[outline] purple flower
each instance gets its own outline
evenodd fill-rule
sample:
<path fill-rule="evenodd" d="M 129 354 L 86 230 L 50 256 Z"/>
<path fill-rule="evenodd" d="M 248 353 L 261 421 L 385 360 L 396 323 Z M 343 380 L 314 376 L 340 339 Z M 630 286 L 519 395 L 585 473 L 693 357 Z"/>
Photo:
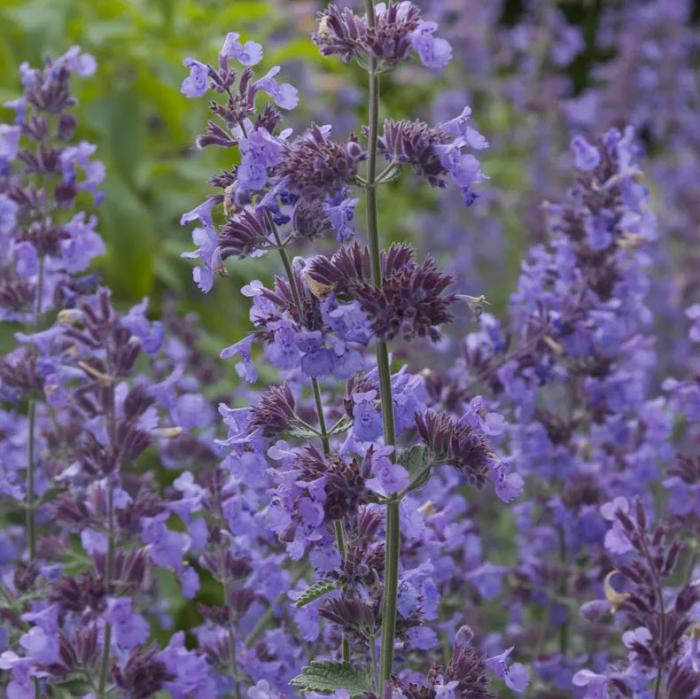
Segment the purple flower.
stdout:
<path fill-rule="evenodd" d="M 470 125 L 469 122 L 472 112 L 470 106 L 465 106 L 460 115 L 440 125 L 440 129 L 450 134 L 456 138 L 462 138 L 470 148 L 477 150 L 481 150 L 488 147 L 488 142 L 485 137 Z"/>
<path fill-rule="evenodd" d="M 200 587 L 200 581 L 199 576 L 196 571 L 192 567 L 188 567 L 181 573 L 180 578 L 181 586 L 183 597 L 188 600 L 193 599 L 197 593 Z M 199 522 L 203 520 L 195 520 Z"/>
<path fill-rule="evenodd" d="M 584 699 L 611 699 L 607 690 L 608 682 L 608 678 L 604 675 L 598 674 L 586 669 L 577 672 L 573 677 L 572 684 L 577 687 L 585 687 Z"/>
<path fill-rule="evenodd" d="M 442 677 L 439 677 L 435 685 L 432 686 L 435 693 L 435 699 L 456 699 L 456 690 L 459 685 L 459 681 L 455 680 L 446 683 Z"/>
<path fill-rule="evenodd" d="M 68 70 L 77 74 L 83 77 L 88 77 L 94 74 L 97 66 L 95 58 L 91 54 L 83 53 L 79 45 L 74 45 L 62 56 L 56 59 L 53 64 L 53 69 L 58 70 L 64 67 Z"/>
<path fill-rule="evenodd" d="M 253 66 L 257 64 L 262 60 L 263 54 L 263 48 L 259 43 L 252 41 L 246 41 L 243 45 L 239 40 L 241 34 L 230 32 L 227 35 L 219 56 L 221 57 L 234 60 L 246 66 Z"/>
<path fill-rule="evenodd" d="M 33 678 L 33 668 L 30 660 L 22 658 L 12 651 L 4 651 L 0 657 L 0 670 L 11 670 L 11 679 L 6 688 L 7 694 L 7 699 L 35 699 L 36 695 L 36 689 Z"/>
<path fill-rule="evenodd" d="M 213 415 L 213 411 L 210 404 L 202 395 L 195 393 L 187 393 L 178 397 L 173 410 L 173 419 L 175 424 L 187 430 L 207 427 L 211 422 Z"/>
<path fill-rule="evenodd" d="M 11 126 L 7 124 L 0 124 L 0 173 L 7 168 L 8 164 L 15 159 L 19 151 L 19 146 L 21 131 L 20 126 Z"/>
<path fill-rule="evenodd" d="M 273 331 L 273 341 L 265 346 L 265 356 L 271 364 L 276 368 L 284 370 L 293 368 L 298 365 L 301 355 L 296 342 L 296 333 L 293 322 L 286 320 L 281 320 L 268 324 L 268 328 Z"/>
<path fill-rule="evenodd" d="M 686 309 L 686 316 L 693 322 L 689 334 L 689 338 L 695 342 L 700 342 L 700 304 L 695 304 Z"/>
<path fill-rule="evenodd" d="M 75 183 L 77 179 L 77 167 L 82 168 L 84 175 L 84 179 L 77 183 L 77 188 L 90 192 L 99 204 L 100 195 L 97 189 L 104 179 L 105 173 L 105 167 L 101 161 L 90 159 L 96 150 L 96 145 L 83 141 L 77 145 L 65 148 L 60 155 L 60 162 L 65 182 Z"/>
<path fill-rule="evenodd" d="M 486 562 L 468 573 L 466 577 L 478 590 L 480 595 L 487 600 L 495 598 L 501 593 L 504 577 L 508 570 L 505 566 L 497 566 L 489 562 Z"/>
<path fill-rule="evenodd" d="M 464 153 L 460 150 L 466 143 L 465 139 L 459 138 L 449 145 L 439 146 L 434 147 L 444 168 L 448 170 L 455 184 L 462 188 L 468 188 L 487 179 L 487 177 L 481 170 L 479 161 L 470 153 Z"/>
<path fill-rule="evenodd" d="M 243 360 L 236 364 L 236 370 L 240 377 L 250 383 L 255 382 L 259 376 L 257 370 L 251 359 L 251 352 L 252 346 L 256 338 L 251 335 L 236 343 L 224 349 L 220 354 L 221 359 L 228 359 L 235 356 L 240 356 Z"/>
<path fill-rule="evenodd" d="M 445 67 L 451 59 L 452 55 L 452 48 L 449 43 L 445 39 L 434 37 L 433 35 L 437 28 L 437 24 L 433 22 L 421 20 L 416 28 L 410 37 L 412 47 L 419 57 L 424 66 L 433 69 L 439 69 Z"/>
<path fill-rule="evenodd" d="M 141 518 L 141 538 L 148 547 L 149 556 L 156 565 L 181 571 L 183 567 L 182 562 L 183 557 L 189 546 L 190 540 L 187 535 L 169 530 L 165 525 L 164 516 Z"/>
<path fill-rule="evenodd" d="M 4 194 L 0 194 L 0 235 L 6 235 L 12 232 L 16 225 L 19 208 L 16 203 Z"/>
<path fill-rule="evenodd" d="M 218 239 L 215 232 L 210 227 L 204 228 L 199 227 L 192 230 L 192 237 L 194 244 L 198 246 L 197 250 L 181 254 L 181 258 L 199 260 L 203 263 L 192 270 L 193 280 L 203 293 L 208 293 L 213 287 L 215 272 L 223 272 L 223 263 L 217 253 L 218 249 Z"/>
<path fill-rule="evenodd" d="M 510 648 L 498 655 L 486 659 L 485 663 L 488 669 L 499 677 L 501 677 L 509 688 L 519 693 L 524 692 L 527 686 L 529 673 L 526 667 L 519 663 L 515 663 L 509 667 L 508 660 L 514 648 Z"/>
<path fill-rule="evenodd" d="M 167 681 L 164 686 L 171 694 L 174 699 L 186 699 L 195 696 L 199 699 L 215 699 L 217 695 L 216 685 L 204 656 L 186 649 L 184 643 L 184 633 L 180 631 L 173 635 L 167 648 L 158 654 L 158 659 L 163 662 L 168 672 L 174 679 Z"/>
<path fill-rule="evenodd" d="M 274 79 L 280 70 L 280 66 L 275 66 L 269 70 L 267 74 L 255 82 L 255 88 L 270 95 L 278 106 L 287 110 L 292 110 L 298 105 L 298 90 L 289 83 L 279 83 Z"/>
<path fill-rule="evenodd" d="M 572 139 L 570 146 L 574 153 L 576 166 L 582 171 L 587 172 L 596 168 L 600 162 L 600 153 L 597 147 L 592 145 L 582 136 L 578 135 Z"/>
<path fill-rule="evenodd" d="M 59 661 L 59 648 L 58 639 L 55 632 L 50 632 L 39 626 L 33 626 L 30 630 L 22 635 L 19 642 L 28 655 L 35 663 L 43 665 L 49 665 Z"/>
<path fill-rule="evenodd" d="M 329 294 L 321 303 L 321 310 L 324 320 L 342 341 L 364 345 L 370 341 L 372 335 L 368 319 L 356 301 L 350 303 L 338 304 L 333 294 Z"/>
<path fill-rule="evenodd" d="M 140 614 L 133 612 L 131 599 L 124 597 L 119 598 L 108 598 L 107 603 L 107 611 L 106 618 L 112 626 L 112 641 L 119 648 L 128 650 L 145 643 L 149 635 L 149 628 L 147 622 Z"/>
<path fill-rule="evenodd" d="M 524 481 L 521 475 L 516 472 L 512 472 L 508 473 L 504 462 L 498 462 L 492 463 L 490 477 L 494 483 L 495 490 L 498 497 L 505 503 L 510 503 L 517 499 L 522 495 L 524 488 Z"/>
<path fill-rule="evenodd" d="M 186 213 L 182 214 L 180 221 L 181 225 L 194 221 L 199 221 L 208 229 L 214 229 L 212 215 L 212 211 L 215 206 L 221 202 L 221 197 L 209 197 L 207 200 Z"/>
<path fill-rule="evenodd" d="M 322 200 L 334 202 L 336 198 L 345 196 L 347 185 L 353 182 L 357 174 L 359 165 L 365 158 L 366 154 L 355 139 L 349 140 L 344 146 L 330 139 L 332 127 L 328 125 L 319 126 L 313 125 L 307 132 L 290 141 L 280 162 L 275 171 L 277 176 L 282 179 L 288 191 L 308 201 Z"/>
<path fill-rule="evenodd" d="M 358 440 L 367 442 L 374 441 L 381 436 L 383 429 L 382 417 L 376 405 L 377 401 L 377 393 L 374 389 L 370 391 L 362 393 L 354 393 L 352 396 L 353 406 L 352 410 L 353 418 L 353 433 Z"/>
<path fill-rule="evenodd" d="M 325 204 L 323 209 L 336 232 L 338 242 L 345 242 L 351 239 L 355 233 L 354 227 L 352 223 L 355 213 L 355 208 L 359 200 L 355 198 L 342 198 L 339 203 Z"/>
<path fill-rule="evenodd" d="M 323 339 L 321 331 L 306 331 L 296 334 L 296 343 L 302 354 L 301 359 L 301 368 L 304 374 L 310 377 L 315 378 L 333 372 L 334 358 L 333 352 L 323 346 Z"/>
<path fill-rule="evenodd" d="M 238 181 L 241 190 L 250 190 L 257 191 L 264 187 L 268 179 L 268 168 L 272 168 L 279 162 L 284 150 L 284 139 L 273 137 L 263 126 L 253 130 L 248 137 L 239 137 L 239 146 L 242 156 L 241 163 L 237 171 Z"/>
<path fill-rule="evenodd" d="M 183 63 L 185 67 L 189 68 L 189 75 L 182 81 L 181 88 L 182 94 L 189 98 L 197 98 L 203 96 L 209 90 L 208 68 L 206 65 L 190 57 L 184 59 Z"/>
<path fill-rule="evenodd" d="M 29 241 L 24 241 L 19 243 L 15 246 L 16 270 L 18 276 L 24 278 L 32 277 L 38 273 L 39 267 L 39 261 L 37 252 L 34 246 Z"/>
<path fill-rule="evenodd" d="M 605 548 L 614 554 L 622 555 L 635 549 L 627 535 L 624 528 L 617 515 L 618 511 L 626 516 L 630 510 L 629 502 L 623 497 L 617 497 L 611 502 L 606 503 L 600 507 L 601 513 L 605 519 L 612 522 L 612 526 L 605 535 Z"/>
<path fill-rule="evenodd" d="M 148 354 L 154 354 L 158 352 L 162 346 L 164 334 L 163 324 L 159 321 L 150 322 L 146 316 L 149 302 L 148 298 L 144 298 L 143 301 L 131 308 L 122 318 L 123 325 L 131 331 L 131 333 L 141 341 L 141 349 Z"/>
<path fill-rule="evenodd" d="M 267 680 L 259 680 L 255 685 L 247 690 L 247 695 L 248 699 L 280 699 L 281 694 L 271 686 Z"/>
<path fill-rule="evenodd" d="M 408 472 L 403 466 L 393 463 L 389 457 L 394 451 L 394 447 L 382 447 L 372 452 L 371 457 L 371 470 L 374 477 L 368 480 L 366 484 L 369 489 L 383 496 L 393 495 L 399 492 L 408 486 L 410 480 Z"/>
<path fill-rule="evenodd" d="M 97 219 L 94 215 L 87 218 L 85 212 L 80 212 L 62 227 L 70 236 L 65 239 L 61 240 L 61 258 L 67 272 L 73 274 L 85 271 L 95 257 L 105 254 L 105 247 L 101 236 L 96 231 Z"/>

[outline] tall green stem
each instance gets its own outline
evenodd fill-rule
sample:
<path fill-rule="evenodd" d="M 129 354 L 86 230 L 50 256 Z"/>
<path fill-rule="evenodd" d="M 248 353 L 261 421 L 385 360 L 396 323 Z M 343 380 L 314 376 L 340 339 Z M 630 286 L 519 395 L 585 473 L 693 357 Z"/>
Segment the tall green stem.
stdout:
<path fill-rule="evenodd" d="M 393 664 L 400 543 L 399 518 L 399 500 L 394 500 L 387 505 L 386 516 L 385 568 L 380 665 L 380 696 L 392 674 Z M 366 195 L 367 221 L 372 277 L 375 285 L 380 287 L 382 279 L 381 257 L 377 213 L 377 153 L 379 118 L 379 76 L 375 59 L 370 54 L 368 62 L 369 95 L 368 168 L 365 187 Z M 392 446 L 396 443 L 389 355 L 386 341 L 379 340 L 376 348 L 385 443 Z M 376 24 L 374 0 L 365 0 L 368 23 L 371 28 Z"/>
<path fill-rule="evenodd" d="M 311 382 L 313 391 L 323 450 L 325 456 L 330 455 L 330 441 L 323 406 L 320 384 L 316 378 L 312 378 Z M 289 282 L 292 295 L 300 315 L 302 311 L 301 298 L 291 264 L 285 248 L 274 225 L 272 225 L 279 253 Z M 344 560 L 346 547 L 342 521 L 336 520 L 334 524 L 334 532 L 339 553 L 342 561 Z M 343 634 L 342 645 L 343 660 L 350 661 L 350 649 L 347 637 Z"/>
<path fill-rule="evenodd" d="M 29 422 L 28 431 L 28 453 L 27 476 L 26 482 L 27 492 L 26 526 L 30 561 L 34 560 L 36 556 L 36 538 L 35 515 L 35 492 L 34 473 L 35 457 L 34 453 L 35 437 L 35 418 L 36 406 L 34 398 L 30 398 L 28 404 L 28 418 Z"/>
<path fill-rule="evenodd" d="M 108 474 L 106 478 L 107 500 L 107 530 L 108 542 L 105 566 L 105 590 L 109 597 L 114 572 L 115 542 L 114 495 L 111 479 L 112 474 Z M 98 687 L 98 698 L 103 699 L 108 695 L 107 683 L 110 672 L 111 624 L 105 620 L 102 654 Z M 107 430 L 110 449 L 114 448 L 116 441 L 116 421 L 114 387 L 114 383 L 110 382 L 109 389 L 107 421 Z"/>
<path fill-rule="evenodd" d="M 109 596 L 111 582 L 113 575 L 115 543 L 114 528 L 114 514 L 113 491 L 112 486 L 108 484 L 107 499 L 108 545 L 105 573 L 105 588 Z M 107 681 L 110 669 L 111 624 L 105 621 L 103 643 L 103 648 L 98 686 L 98 695 L 99 699 L 103 699 L 107 694 Z"/>
<path fill-rule="evenodd" d="M 27 495 L 26 518 L 26 524 L 29 554 L 30 561 L 34 560 L 36 556 L 35 475 L 35 452 L 36 412 L 36 403 L 34 398 L 30 398 L 28 402 L 28 451 L 26 481 Z M 35 327 L 38 325 L 42 311 L 42 305 L 44 270 L 44 256 L 40 255 L 36 297 L 34 311 L 34 321 Z"/>
<path fill-rule="evenodd" d="M 228 551 L 223 537 L 219 549 L 220 579 L 221 577 L 223 603 L 229 617 L 227 625 L 227 639 L 229 648 L 231 667 L 231 673 L 234 684 L 235 699 L 241 699 L 241 693 L 239 679 L 236 642 L 231 619 L 233 615 L 231 606 L 230 595 L 230 583 L 227 565 Z M 224 520 L 220 501 L 218 506 L 220 519 Z"/>

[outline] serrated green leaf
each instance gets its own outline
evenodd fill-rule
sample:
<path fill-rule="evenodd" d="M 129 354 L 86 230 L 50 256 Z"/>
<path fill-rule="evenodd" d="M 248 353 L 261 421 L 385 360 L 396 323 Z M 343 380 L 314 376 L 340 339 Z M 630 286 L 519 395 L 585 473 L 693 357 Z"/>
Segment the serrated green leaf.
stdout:
<path fill-rule="evenodd" d="M 429 478 L 432 464 L 429 459 L 428 449 L 422 445 L 416 445 L 400 454 L 398 461 L 401 465 L 405 466 L 409 473 L 410 477 L 410 483 L 405 492 L 416 490 L 424 485 Z"/>
<path fill-rule="evenodd" d="M 353 424 L 353 419 L 347 416 L 344 416 L 332 427 L 329 434 L 332 435 L 336 435 L 341 434 L 349 429 Z"/>
<path fill-rule="evenodd" d="M 335 582 L 328 580 L 320 580 L 315 582 L 305 590 L 295 603 L 295 607 L 300 608 L 305 606 L 325 595 L 337 588 L 337 586 Z"/>
<path fill-rule="evenodd" d="M 296 438 L 305 440 L 319 437 L 320 433 L 309 426 L 297 423 L 292 425 L 288 431 L 289 435 Z"/>
<path fill-rule="evenodd" d="M 370 681 L 368 675 L 364 670 L 346 662 L 322 661 L 312 661 L 310 665 L 304 668 L 301 673 L 289 683 L 304 692 L 312 692 L 330 693 L 339 689 L 346 689 L 353 697 L 371 690 Z"/>

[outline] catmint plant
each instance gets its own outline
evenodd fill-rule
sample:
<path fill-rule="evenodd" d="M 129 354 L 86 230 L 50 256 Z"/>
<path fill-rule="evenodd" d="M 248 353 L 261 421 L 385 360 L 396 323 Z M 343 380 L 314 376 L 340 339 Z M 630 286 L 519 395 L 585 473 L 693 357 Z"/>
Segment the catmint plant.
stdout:
<path fill-rule="evenodd" d="M 95 231 L 96 219 L 85 212 L 74 212 L 76 198 L 81 191 L 89 192 L 98 202 L 101 195 L 97 188 L 104 177 L 104 166 L 92 157 L 96 147 L 86 142 L 73 139 L 77 120 L 73 113 L 75 101 L 70 92 L 71 75 L 90 76 L 95 70 L 95 59 L 75 46 L 57 60 L 47 60 L 43 69 L 34 69 L 24 63 L 21 68 L 23 96 L 6 104 L 15 112 L 14 124 L 0 124 L 0 194 L 2 283 L 0 287 L 0 319 L 40 329 L 45 314 L 70 304 L 83 288 L 90 289 L 90 276 L 80 276 L 88 267 L 91 260 L 104 252 L 103 241 Z M 34 348 L 25 343 L 1 360 L 3 398 L 26 404 L 27 447 L 25 488 L 16 487 L 15 495 L 25 501 L 29 558 L 36 556 L 36 491 L 37 403 L 46 377 L 53 373 L 49 362 L 44 362 Z M 10 461 L 6 471 L 7 484 L 15 482 L 17 464 Z"/>
<path fill-rule="evenodd" d="M 400 567 L 402 500 L 428 482 L 434 467 L 452 465 L 462 481 L 480 489 L 493 480 L 498 496 L 508 503 L 520 494 L 523 481 L 509 470 L 490 437 L 502 431 L 501 418 L 475 399 L 453 415 L 428 409 L 424 377 L 406 367 L 392 368 L 389 343 L 440 339 L 442 328 L 453 320 L 458 297 L 449 290 L 454 281 L 429 258 L 419 262 L 410 245 L 399 243 L 383 249 L 377 218 L 380 186 L 397 178 L 406 165 L 433 187 L 457 186 L 465 205 L 473 204 L 475 187 L 486 178 L 474 153 L 488 146 L 485 138 L 472 126 L 470 108 L 436 126 L 413 120 L 380 119 L 380 79 L 401 63 L 417 58 L 428 69 L 444 68 L 452 53 L 448 43 L 435 35 L 437 28 L 411 2 L 366 3 L 364 14 L 332 6 L 320 13 L 314 39 L 322 53 L 360 62 L 368 72 L 368 124 L 340 141 L 333 140 L 331 126 L 314 124 L 299 136 L 282 127 L 283 112 L 297 106 L 297 90 L 279 79 L 277 66 L 258 78 L 256 68 L 263 56 L 262 46 L 229 33 L 214 65 L 186 58 L 189 74 L 181 86 L 186 97 L 213 96 L 211 122 L 197 144 L 230 148 L 239 153 L 239 162 L 211 180 L 220 191 L 182 217 L 182 223 L 196 222 L 193 280 L 207 293 L 229 259 L 277 253 L 284 272 L 269 287 L 254 279 L 241 290 L 251 301 L 252 334 L 222 351 L 222 358 L 237 358 L 236 371 L 246 382 L 258 381 L 257 353 L 280 373 L 280 384 L 268 387 L 249 407 L 223 408 L 234 464 L 248 456 L 249 466 L 266 472 L 271 499 L 260 513 L 294 562 L 308 561 L 316 576 L 295 598 L 297 609 L 313 604 L 336 632 L 329 645 L 291 683 L 302 691 L 367 693 L 401 692 L 394 657 L 398 646 L 408 651 L 433 645 L 434 632 L 421 629 L 427 580 L 419 570 L 430 562 L 413 562 L 419 568 Z M 527 682 L 521 666 L 508 670 L 508 652 L 484 661 L 464 633 L 457 652 L 466 654 L 463 663 L 440 670 L 437 665 L 419 683 L 425 696 L 470 696 L 469 673 L 481 676 L 486 697 L 486 667 L 521 691 Z M 310 249 L 317 239 L 330 237 L 341 244 L 336 252 L 290 258 L 290 248 Z M 367 245 L 350 239 L 358 235 L 353 214 L 361 196 L 365 200 Z M 227 651 L 234 682 L 239 676 L 236 638 L 229 634 Z M 417 597 L 408 607 L 401 600 L 400 587 Z M 230 560 L 232 546 L 224 541 L 220 561 Z M 217 573 L 226 597 L 227 573 Z"/>
<path fill-rule="evenodd" d="M 193 227 L 192 278 L 204 295 L 233 270 L 248 312 L 249 332 L 221 344 L 170 296 L 126 304 L 105 287 L 91 262 L 106 251 L 94 213 L 105 172 L 91 144 L 80 140 L 72 82 L 93 76 L 97 62 L 76 46 L 37 69 L 21 65 L 22 97 L 6 103 L 8 122 L 0 130 L 0 403 L 0 692 L 10 699 L 217 699 L 321 699 L 504 699 L 516 693 L 537 699 L 700 699 L 699 565 L 700 501 L 700 307 L 692 261 L 692 201 L 696 154 L 693 16 L 687 0 L 596 8 L 585 26 L 551 0 L 486 4 L 468 0 L 357 2 L 321 6 L 310 41 L 346 77 L 340 115 L 312 100 L 327 85 L 310 62 L 291 72 L 265 62 L 270 53 L 251 38 L 231 31 L 212 62 L 187 56 L 180 90 L 186 99 L 209 99 L 210 117 L 196 146 L 217 149 L 227 166 L 210 177 L 211 194 L 180 218 Z M 427 83 L 445 86 L 434 102 L 398 114 L 402 91 L 422 102 Z M 519 244 L 526 249 L 512 283 L 501 278 Z M 525 183 L 510 174 L 512 162 L 528 175 Z"/>
<path fill-rule="evenodd" d="M 136 369 L 139 357 L 151 357 L 154 377 L 181 358 L 172 345 L 163 349 L 163 325 L 146 318 L 147 300 L 122 314 L 114 309 L 110 293 L 89 270 L 90 261 L 104 251 L 95 216 L 74 212 L 81 191 L 88 191 L 99 203 L 103 166 L 92 158 L 95 148 L 86 142 L 72 143 L 76 120 L 71 111 L 76 103 L 69 90 L 71 75 L 90 76 L 95 70 L 95 60 L 75 47 L 40 70 L 22 66 L 23 97 L 10 103 L 16 114 L 15 126 L 2 126 L 4 153 L 0 198 L 3 208 L 2 253 L 2 320 L 15 326 L 18 345 L 0 360 L 0 395 L 2 402 L 2 496 L 10 525 L 3 534 L 4 555 L 1 577 L 3 640 L 0 668 L 7 673 L 7 696 L 20 698 L 41 696 L 146 697 L 166 688 L 173 695 L 215 696 L 205 657 L 187 650 L 178 634 L 164 650 L 149 645 L 150 629 L 141 605 L 154 594 L 153 568 L 167 569 L 179 580 L 184 597 L 192 597 L 200 585 L 197 573 L 183 562 L 192 536 L 168 529 L 169 506 L 152 481 L 133 472 L 136 462 L 151 445 L 163 446 L 181 434 L 183 427 L 202 427 L 202 402 L 182 389 L 197 390 L 197 378 L 182 381 L 183 367 L 175 368 L 169 380 L 153 384 Z M 12 510 L 26 510 L 26 527 L 13 526 Z M 187 493 L 187 476 L 174 485 Z M 201 414 L 195 423 L 187 416 L 194 410 Z"/>

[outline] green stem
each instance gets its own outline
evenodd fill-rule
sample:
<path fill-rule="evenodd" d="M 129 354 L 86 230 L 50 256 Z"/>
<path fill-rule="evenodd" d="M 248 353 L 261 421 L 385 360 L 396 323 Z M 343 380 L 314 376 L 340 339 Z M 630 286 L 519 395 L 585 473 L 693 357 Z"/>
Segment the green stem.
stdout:
<path fill-rule="evenodd" d="M 279 253 L 289 282 L 292 295 L 300 320 L 302 312 L 301 298 L 293 271 L 286 249 L 282 244 L 277 231 L 276 226 L 272 225 Z M 312 378 L 311 382 L 320 430 L 320 434 L 324 455 L 329 457 L 330 451 L 330 442 L 324 412 L 320 384 L 316 378 Z M 343 526 L 341 520 L 335 520 L 334 525 L 334 532 L 341 560 L 344 560 L 346 547 Z M 348 638 L 343 634 L 342 641 L 342 655 L 344 661 L 350 661 L 350 650 Z"/>
<path fill-rule="evenodd" d="M 26 480 L 27 492 L 26 526 L 30 561 L 34 560 L 36 556 L 35 489 L 35 457 L 34 453 L 35 439 L 35 419 L 36 405 L 34 399 L 30 398 L 28 404 L 28 417 L 29 423 L 27 476 Z"/>
<path fill-rule="evenodd" d="M 383 694 L 385 684 L 392 676 L 393 664 L 400 543 L 399 518 L 399 500 L 394 500 L 387 504 L 386 517 L 385 571 L 382 620 L 379 694 Z M 379 93 L 380 83 L 375 59 L 370 54 L 368 62 L 369 94 L 368 166 L 365 189 L 366 199 L 368 236 L 372 277 L 374 283 L 378 288 L 382 282 L 381 256 L 378 225 L 376 188 L 377 184 L 377 154 L 379 119 Z M 379 339 L 376 349 L 385 444 L 394 446 L 396 442 L 389 354 L 386 342 Z M 368 24 L 372 28 L 376 23 L 374 0 L 365 0 Z"/>
<path fill-rule="evenodd" d="M 236 656 L 237 652 L 235 638 L 232 625 L 232 611 L 229 596 L 229 580 L 227 568 L 227 549 L 223 539 L 222 540 L 219 549 L 220 567 L 221 569 L 220 574 L 222 586 L 222 592 L 223 602 L 226 609 L 228 617 L 227 626 L 227 638 L 231 662 L 231 671 L 234 684 L 234 690 L 236 699 L 241 699 L 237 658 Z M 222 518 L 221 505 L 219 504 L 220 514 Z"/>
<path fill-rule="evenodd" d="M 106 478 L 107 498 L 107 522 L 108 544 L 105 566 L 105 590 L 109 597 L 114 571 L 115 543 L 114 494 L 111 478 L 112 474 L 107 474 Z M 102 655 L 98 685 L 98 699 L 103 699 L 108 695 L 107 682 L 110 674 L 111 624 L 105 621 Z M 109 390 L 107 418 L 107 430 L 110 449 L 113 449 L 116 443 L 116 417 L 115 406 L 114 383 L 110 381 Z M 112 375 L 110 366 L 110 376 Z"/>
<path fill-rule="evenodd" d="M 41 255 L 39 259 L 38 277 L 37 286 L 37 294 L 35 304 L 35 315 L 37 324 L 42 312 L 43 297 L 44 277 L 45 260 L 44 255 Z"/>
<path fill-rule="evenodd" d="M 392 501 L 387 505 L 386 520 L 385 565 L 383 611 L 382 619 L 380 695 L 383 694 L 385 683 L 390 680 L 393 672 L 393 665 L 394 643 L 397 609 L 398 575 L 400 546 L 399 501 Z"/>
<path fill-rule="evenodd" d="M 30 561 L 34 560 L 36 555 L 35 478 L 35 458 L 36 402 L 31 397 L 28 402 L 28 455 L 26 481 L 27 493 L 26 526 Z M 39 259 L 39 265 L 36 298 L 34 312 L 34 326 L 37 327 L 42 313 L 42 298 L 43 294 L 45 258 L 42 254 Z"/>
<path fill-rule="evenodd" d="M 566 568 L 567 562 L 565 534 L 563 529 L 559 527 L 559 553 L 562 566 L 561 578 L 559 588 L 559 593 L 561 597 L 565 597 L 567 589 L 567 572 Z M 567 618 L 561 625 L 559 631 L 559 639 L 560 653 L 562 658 L 566 658 L 568 649 L 569 631 L 569 621 L 568 616 L 571 612 L 566 609 Z"/>
<path fill-rule="evenodd" d="M 108 510 L 107 514 L 108 522 L 108 548 L 105 569 L 105 589 L 108 596 L 110 593 L 110 587 L 113 574 L 115 546 L 114 519 L 114 513 L 113 490 L 110 483 L 108 485 L 107 499 L 108 501 Z M 111 624 L 105 621 L 103 644 L 103 648 L 98 687 L 98 698 L 103 699 L 107 694 L 106 688 L 109 671 L 111 640 Z"/>
<path fill-rule="evenodd" d="M 372 684 L 372 688 L 376 688 L 377 680 L 377 670 L 376 647 L 376 639 L 373 633 L 369 638 L 370 654 L 370 668 Z"/>
<path fill-rule="evenodd" d="M 311 378 L 312 386 L 318 418 L 324 455 L 328 456 L 330 453 L 330 445 L 326 422 L 324 414 L 321 392 L 319 383 L 316 378 Z"/>
<path fill-rule="evenodd" d="M 665 653 L 667 629 L 665 603 L 663 595 L 663 586 L 657 570 L 656 563 L 647 545 L 646 538 L 646 534 L 642 533 L 640 540 L 643 555 L 646 559 L 654 585 L 654 592 L 658 600 L 659 606 L 659 613 L 660 637 L 659 641 L 660 649 L 660 656 Z M 657 659 L 657 675 L 655 680 L 654 693 L 654 699 L 659 699 L 661 690 L 662 676 L 665 665 L 661 659 Z"/>

